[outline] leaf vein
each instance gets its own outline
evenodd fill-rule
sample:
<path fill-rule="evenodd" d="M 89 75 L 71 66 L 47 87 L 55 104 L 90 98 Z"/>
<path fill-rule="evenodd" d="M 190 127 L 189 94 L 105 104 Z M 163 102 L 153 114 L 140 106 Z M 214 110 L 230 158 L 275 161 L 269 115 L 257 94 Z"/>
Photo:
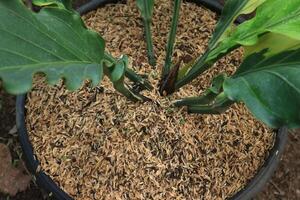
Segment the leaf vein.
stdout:
<path fill-rule="evenodd" d="M 40 62 L 39 61 L 34 59 L 34 58 L 29 57 L 25 55 L 18 53 L 20 52 L 13 51 L 6 49 L 0 48 L 0 51 L 11 53 L 24 58 L 28 60 L 32 61 L 36 63 Z"/>
<path fill-rule="evenodd" d="M 21 19 L 25 22 L 30 25 L 39 32 L 44 35 L 59 46 L 66 50 L 70 53 L 74 55 L 76 58 L 80 60 L 80 58 L 69 49 L 65 47 L 51 37 L 51 36 L 44 32 L 38 27 L 30 21 L 25 18 L 17 13 L 13 10 L 9 8 L 5 7 L 7 10 L 17 17 Z M 37 17 L 35 16 L 34 15 L 35 19 L 39 21 Z"/>
<path fill-rule="evenodd" d="M 95 64 L 100 65 L 97 63 L 93 63 L 81 61 L 66 61 L 62 62 L 49 62 L 34 64 L 18 65 L 5 66 L 0 68 L 0 71 L 14 69 L 12 70 L 17 70 L 22 67 L 22 68 L 27 67 L 39 67 L 43 66 L 50 65 L 54 67 L 56 66 L 54 65 L 58 65 L 75 64 L 84 64 L 88 65 Z"/>
<path fill-rule="evenodd" d="M 272 75 L 273 75 L 287 83 L 291 88 L 293 88 L 300 96 L 300 89 L 299 89 L 292 83 L 287 79 L 280 74 L 279 73 L 267 70 L 263 70 L 266 72 Z"/>
<path fill-rule="evenodd" d="M 33 42 L 22 37 L 14 33 L 7 30 L 3 29 L 0 28 L 0 30 L 4 31 L 15 37 L 16 37 L 26 42 L 31 44 L 39 49 L 44 51 L 52 55 L 61 60 L 65 60 L 65 59 L 55 54 L 54 54 L 50 51 L 49 50 L 42 47 Z"/>
<path fill-rule="evenodd" d="M 75 29 L 63 20 L 62 20 L 58 17 L 54 15 L 52 17 L 59 21 L 65 25 L 67 27 L 76 35 L 78 39 L 82 41 L 84 44 L 85 42 L 85 41 L 81 36 L 81 35 L 76 32 Z M 77 50 L 81 52 L 81 54 L 85 56 L 85 57 L 91 61 L 93 60 L 92 58 L 87 55 L 79 48 Z M 57 35 L 61 35 L 60 34 L 54 31 Z M 71 45 L 73 44 L 68 41 Z M 47 8 L 50 9 L 50 8 L 51 7 Z M 45 17 L 47 17 L 46 15 Z"/>

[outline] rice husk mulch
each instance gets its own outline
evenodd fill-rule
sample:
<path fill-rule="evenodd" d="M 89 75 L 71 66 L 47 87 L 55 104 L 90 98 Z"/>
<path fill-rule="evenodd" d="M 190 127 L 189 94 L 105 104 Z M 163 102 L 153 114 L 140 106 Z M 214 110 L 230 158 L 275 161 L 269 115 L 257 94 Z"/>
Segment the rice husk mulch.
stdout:
<path fill-rule="evenodd" d="M 143 93 L 153 101 L 142 103 L 133 103 L 115 91 L 110 82 L 105 78 L 97 88 L 91 88 L 88 83 L 76 92 L 68 92 L 61 83 L 56 86 L 47 86 L 41 77 L 36 78 L 33 90 L 28 95 L 26 120 L 30 139 L 37 157 L 41 164 L 40 168 L 45 172 L 65 191 L 76 200 L 124 199 L 226 199 L 242 189 L 262 165 L 274 143 L 274 132 L 252 117 L 243 104 L 235 104 L 222 115 L 189 115 L 184 108 L 173 108 L 170 103 L 176 99 L 201 94 L 210 84 L 212 77 L 221 73 L 233 74 L 244 52 L 240 49 L 219 61 L 216 65 L 190 84 L 169 97 L 161 97 L 156 90 Z M 117 57 L 123 54 L 129 55 L 132 68 L 139 73 L 148 75 L 149 81 L 157 87 L 160 76 L 159 72 L 164 63 L 165 49 L 172 13 L 171 1 L 161 0 L 156 1 L 152 28 L 155 52 L 157 56 L 157 66 L 153 68 L 147 64 L 146 50 L 143 33 L 143 25 L 134 1 L 130 0 L 125 4 L 108 5 L 90 13 L 83 18 L 88 27 L 97 31 L 105 38 L 107 50 Z M 217 16 L 211 11 L 191 3 L 183 3 L 174 54 L 174 62 L 178 61 L 182 56 L 197 57 L 204 51 L 216 23 Z"/>

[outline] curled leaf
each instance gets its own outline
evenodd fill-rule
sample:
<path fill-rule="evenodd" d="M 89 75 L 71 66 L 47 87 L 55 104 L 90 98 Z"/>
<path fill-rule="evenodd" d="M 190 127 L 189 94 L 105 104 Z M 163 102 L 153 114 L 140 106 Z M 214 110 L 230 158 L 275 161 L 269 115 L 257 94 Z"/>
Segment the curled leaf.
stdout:
<path fill-rule="evenodd" d="M 245 46 L 252 46 L 258 43 L 260 37 L 264 34 L 269 32 L 279 34 L 286 36 L 295 40 L 300 40 L 300 34 L 299 30 L 300 26 L 300 0 L 286 0 L 283 5 L 282 0 L 268 0 L 258 7 L 256 14 L 254 18 L 238 26 L 229 36 L 222 40 L 220 44 L 211 52 L 210 52 L 207 60 L 212 60 L 216 58 L 220 55 L 229 51 L 233 48 L 240 45 Z"/>

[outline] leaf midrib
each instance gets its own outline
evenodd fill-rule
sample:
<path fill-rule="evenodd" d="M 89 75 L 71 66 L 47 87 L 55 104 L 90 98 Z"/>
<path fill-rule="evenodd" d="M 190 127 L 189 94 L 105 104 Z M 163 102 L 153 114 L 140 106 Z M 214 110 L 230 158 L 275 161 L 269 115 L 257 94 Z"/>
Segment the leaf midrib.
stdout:
<path fill-rule="evenodd" d="M 75 64 L 85 64 L 90 65 L 94 64 L 96 65 L 100 65 L 99 63 L 95 63 L 86 61 L 64 61 L 62 62 L 49 62 L 34 64 L 18 65 L 13 65 L 0 67 L 0 73 L 3 70 L 16 70 L 21 67 L 23 68 L 26 67 L 39 67 L 47 65 L 53 65 L 54 68 L 56 68 L 56 65 L 59 65 L 59 68 L 63 67 L 60 65 Z M 25 68 L 26 70 L 29 68 Z"/>
<path fill-rule="evenodd" d="M 299 89 L 292 83 L 290 81 L 280 74 L 272 71 L 266 70 L 263 71 L 266 72 L 274 76 L 275 76 L 280 79 L 286 83 L 292 88 L 300 95 L 300 89 Z"/>

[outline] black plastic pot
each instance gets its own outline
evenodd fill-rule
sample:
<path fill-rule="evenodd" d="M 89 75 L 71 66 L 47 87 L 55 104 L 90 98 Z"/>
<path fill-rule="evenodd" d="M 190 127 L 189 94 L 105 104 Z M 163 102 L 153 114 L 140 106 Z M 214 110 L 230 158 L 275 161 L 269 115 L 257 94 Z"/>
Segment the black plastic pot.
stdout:
<path fill-rule="evenodd" d="M 16 120 L 20 142 L 24 155 L 26 164 L 29 171 L 35 176 L 37 184 L 42 188 L 49 192 L 58 200 L 73 200 L 69 195 L 59 188 L 57 184 L 47 175 L 42 171 L 38 171 L 39 162 L 36 157 L 32 146 L 29 140 L 25 121 L 26 111 L 25 109 L 26 95 L 17 96 L 16 111 L 17 116 Z M 240 191 L 230 198 L 232 200 L 247 200 L 253 197 L 261 190 L 271 177 L 275 170 L 282 154 L 288 137 L 288 133 L 286 128 L 280 128 L 276 134 L 276 138 L 274 146 L 264 164 L 259 170 L 252 180 Z M 205 6 L 209 8 L 218 13 L 221 13 L 222 5 L 218 1 L 208 0 L 191 0 L 194 2 Z M 93 3 L 90 4 L 88 3 L 79 8 L 80 13 L 85 13 L 90 11 L 94 9 L 98 6 L 103 4 L 108 3 L 116 2 L 116 0 L 101 0 L 103 1 L 96 0 L 92 0 Z M 239 22 L 243 21 L 243 19 L 238 19 Z"/>

